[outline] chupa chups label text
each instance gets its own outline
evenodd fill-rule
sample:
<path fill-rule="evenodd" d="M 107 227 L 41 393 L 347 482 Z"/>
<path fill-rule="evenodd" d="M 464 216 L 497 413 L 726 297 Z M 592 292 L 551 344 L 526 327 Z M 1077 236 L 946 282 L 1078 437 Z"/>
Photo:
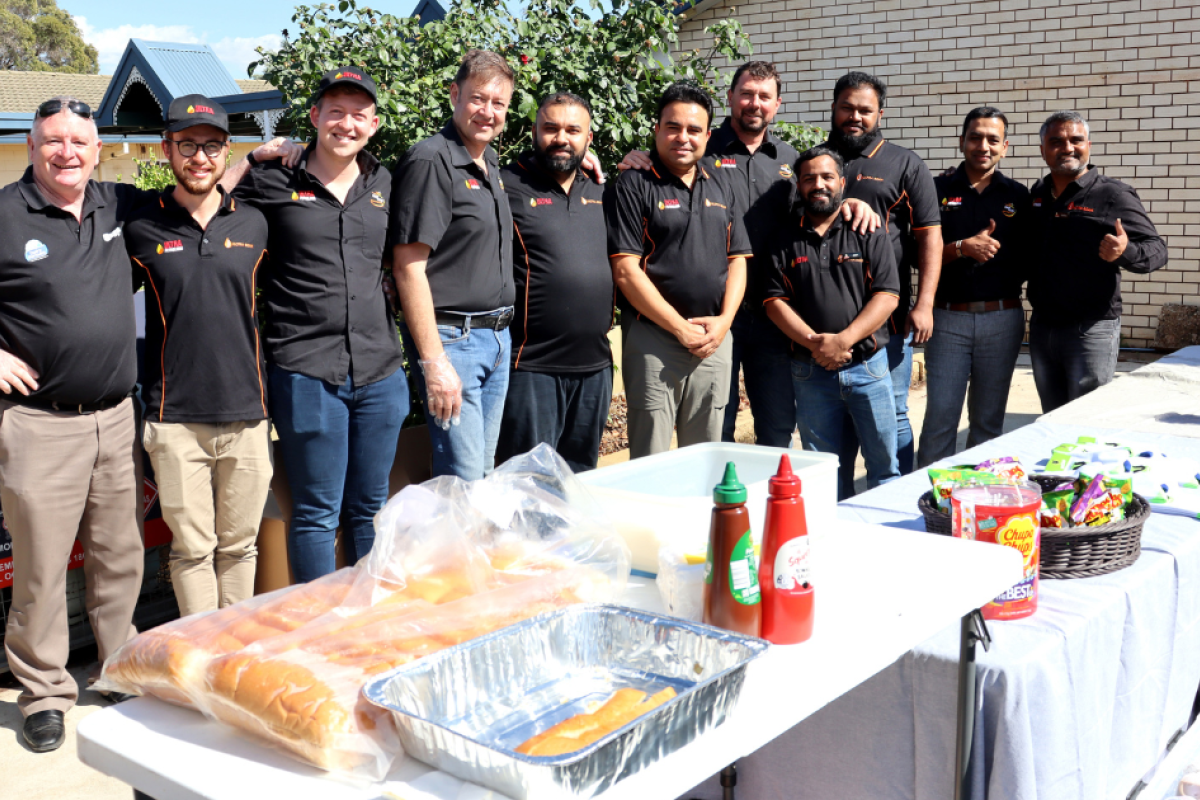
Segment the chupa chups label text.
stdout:
<path fill-rule="evenodd" d="M 1019 486 L 984 486 L 964 487 L 954 490 L 952 504 L 953 536 L 1012 547 L 1021 554 L 1023 564 L 1022 579 L 982 608 L 984 618 L 996 620 L 1017 619 L 1034 613 L 1037 603 L 1040 532 L 1038 515 L 1042 503 L 1039 489 Z"/>

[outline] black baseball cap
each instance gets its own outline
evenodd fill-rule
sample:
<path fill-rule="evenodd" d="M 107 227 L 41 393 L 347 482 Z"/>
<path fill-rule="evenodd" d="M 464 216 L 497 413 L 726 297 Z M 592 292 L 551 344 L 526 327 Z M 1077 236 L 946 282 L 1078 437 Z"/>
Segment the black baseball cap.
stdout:
<path fill-rule="evenodd" d="M 176 132 L 198 125 L 209 125 L 219 129 L 228 135 L 230 133 L 227 114 L 223 107 L 214 101 L 200 94 L 191 94 L 177 98 L 169 105 L 166 132 Z"/>
<path fill-rule="evenodd" d="M 377 89 L 374 81 L 361 67 L 353 66 L 346 66 L 330 70 L 323 75 L 313 96 L 310 105 L 315 106 L 326 91 L 336 86 L 343 85 L 352 86 L 365 92 L 370 96 L 373 102 L 377 102 Z"/>

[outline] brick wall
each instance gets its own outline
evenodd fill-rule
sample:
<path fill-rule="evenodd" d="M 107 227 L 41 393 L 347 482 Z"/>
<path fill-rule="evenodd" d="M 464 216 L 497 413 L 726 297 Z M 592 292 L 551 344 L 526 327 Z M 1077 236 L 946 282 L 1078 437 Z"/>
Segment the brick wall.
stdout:
<path fill-rule="evenodd" d="M 848 70 L 858 69 L 884 76 L 890 90 L 882 126 L 888 139 L 917 151 L 936 172 L 959 161 L 957 138 L 964 114 L 977 105 L 991 104 L 1003 109 L 1012 124 L 1009 154 L 1000 169 L 1029 185 L 1046 170 L 1037 148 L 1037 128 L 1051 111 L 1077 109 L 1091 122 L 1092 161 L 1107 174 L 1134 185 L 1169 247 L 1169 266 L 1146 277 L 1123 272 L 1123 339 L 1128 346 L 1151 346 L 1163 303 L 1200 304 L 1200 181 L 1200 138 L 1192 135 L 1200 125 L 1200 0 L 1122 0 L 1114 3 L 1073 0 L 1012 0 L 970 3 L 947 0 L 879 0 L 841 3 L 822 0 L 726 0 L 684 22 L 681 48 L 709 47 L 703 27 L 735 13 L 754 43 L 755 57 L 772 61 L 784 72 L 783 119 L 828 126 L 833 83 Z"/>

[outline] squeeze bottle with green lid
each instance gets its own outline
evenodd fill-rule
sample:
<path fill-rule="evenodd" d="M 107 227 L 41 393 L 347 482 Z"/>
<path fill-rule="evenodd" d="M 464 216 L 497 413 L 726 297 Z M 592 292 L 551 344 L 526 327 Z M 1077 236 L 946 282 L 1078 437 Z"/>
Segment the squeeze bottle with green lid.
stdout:
<path fill-rule="evenodd" d="M 782 455 L 777 473 L 769 480 L 760 577 L 762 600 L 762 637 L 776 644 L 796 644 L 807 640 L 812 635 L 814 620 L 814 591 L 812 583 L 809 543 L 800 479 L 794 474 L 788 455 Z"/>
<path fill-rule="evenodd" d="M 728 461 L 722 482 L 714 487 L 713 497 L 715 506 L 711 516 L 710 532 L 705 569 L 704 602 L 704 623 L 752 636 L 759 636 L 761 624 L 760 590 L 757 561 L 750 533 L 750 519 L 746 506 L 747 488 L 739 482 L 734 463 Z"/>

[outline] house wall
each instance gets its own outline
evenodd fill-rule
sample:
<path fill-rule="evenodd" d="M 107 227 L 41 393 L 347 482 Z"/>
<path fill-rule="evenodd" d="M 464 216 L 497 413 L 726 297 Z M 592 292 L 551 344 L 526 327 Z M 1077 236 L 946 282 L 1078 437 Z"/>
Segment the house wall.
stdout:
<path fill-rule="evenodd" d="M 867 2 L 816 0 L 726 0 L 682 23 L 681 49 L 711 47 L 703 27 L 735 13 L 754 44 L 755 57 L 773 61 L 784 75 L 782 119 L 828 126 L 832 88 L 837 77 L 852 69 L 875 73 L 886 79 L 890 91 L 883 121 L 886 138 L 916 151 L 935 172 L 959 162 L 957 139 L 965 113 L 984 103 L 1002 108 L 1012 124 L 1009 154 L 1000 169 L 1029 184 L 1046 171 L 1037 149 L 1037 127 L 1053 110 L 1076 109 L 1091 122 L 1092 160 L 1106 174 L 1133 184 L 1170 249 L 1168 266 L 1148 276 L 1123 273 L 1123 340 L 1127 346 L 1151 346 L 1161 307 L 1166 303 L 1200 304 L 1200 190 L 1193 179 L 1200 174 L 1200 138 L 1190 135 L 1200 124 L 1200 3 L 1195 0 L 1120 0 L 1114 3 L 1073 0 L 1012 0 L 968 3 L 945 0 L 874 0 Z"/>

